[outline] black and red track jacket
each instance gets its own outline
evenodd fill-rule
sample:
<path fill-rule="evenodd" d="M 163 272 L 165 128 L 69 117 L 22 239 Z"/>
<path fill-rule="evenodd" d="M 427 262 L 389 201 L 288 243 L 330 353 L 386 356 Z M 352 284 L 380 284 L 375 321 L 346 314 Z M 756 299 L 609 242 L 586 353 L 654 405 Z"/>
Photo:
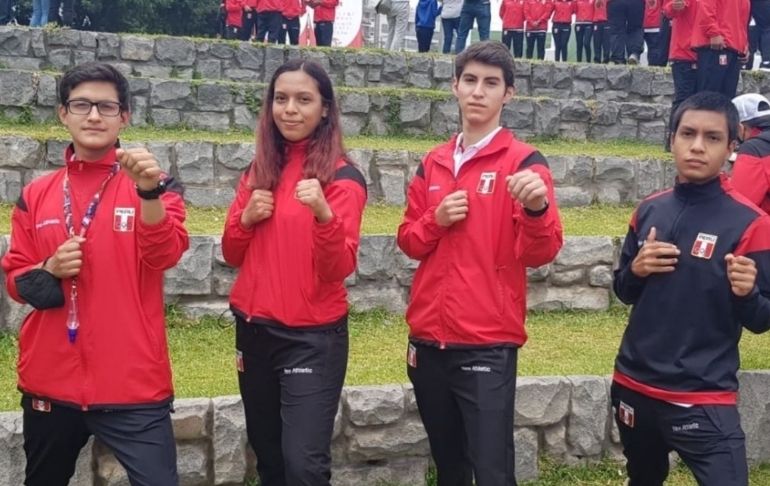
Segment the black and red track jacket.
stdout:
<path fill-rule="evenodd" d="M 671 19 L 671 35 L 669 59 L 672 61 L 679 61 L 694 62 L 698 59 L 695 51 L 691 48 L 691 44 L 693 31 L 696 27 L 696 20 L 698 4 L 698 0 L 684 0 L 684 8 L 679 10 L 673 9 L 673 0 L 666 0 L 662 8 L 665 15 Z"/>
<path fill-rule="evenodd" d="M 273 192 L 275 206 L 272 216 L 247 229 L 239 221 L 253 190 L 248 185 L 248 169 L 241 178 L 235 199 L 229 210 L 222 240 L 222 250 L 225 261 L 240 270 L 230 294 L 230 305 L 233 312 L 250 323 L 277 324 L 292 327 L 305 327 L 331 324 L 348 313 L 347 294 L 343 281 L 356 269 L 362 213 L 366 203 L 366 184 L 361 172 L 343 160 L 338 161 L 334 180 L 324 187 L 324 195 L 334 215 L 331 221 L 323 225 L 316 221 L 311 210 L 294 197 L 296 185 L 303 178 L 303 167 L 307 146 L 305 142 L 288 146 L 286 163 L 278 185 Z"/>
<path fill-rule="evenodd" d="M 501 129 L 489 144 L 463 165 L 455 178 L 453 154 L 456 146 L 456 137 L 432 150 L 423 160 L 409 186 L 406 213 L 398 231 L 397 244 L 406 255 L 420 261 L 411 289 L 411 299 L 406 315 L 411 339 L 440 347 L 506 345 L 522 346 L 527 338 L 525 327 L 527 275 L 525 267 L 537 267 L 552 261 L 562 246 L 562 229 L 553 192 L 552 177 L 546 161 L 535 148 L 517 140 L 509 130 Z M 548 187 L 550 205 L 542 213 L 530 213 L 507 192 L 506 176 L 529 168 L 540 174 Z M 468 192 L 469 210 L 467 218 L 448 227 L 438 226 L 434 211 L 446 195 L 462 189 Z"/>
<path fill-rule="evenodd" d="M 709 39 L 719 35 L 723 37 L 727 48 L 741 55 L 748 52 L 748 26 L 750 18 L 750 0 L 697 0 L 698 5 L 695 24 L 692 34 L 691 43 L 692 48 L 709 47 L 710 43 Z"/>
<path fill-rule="evenodd" d="M 770 215 L 770 125 L 762 128 L 761 133 L 741 143 L 732 171 L 732 183 L 734 188 Z"/>
<path fill-rule="evenodd" d="M 78 306 L 80 326 L 75 343 L 68 342 L 66 323 L 69 307 L 71 279 L 60 281 L 65 305 L 42 310 L 33 310 L 24 320 L 19 335 L 18 386 L 24 394 L 83 409 L 138 407 L 166 403 L 172 399 L 173 392 L 166 336 L 163 291 L 163 271 L 175 266 L 188 246 L 188 236 L 184 227 L 185 211 L 179 184 L 168 178 L 169 191 L 160 196 L 167 215 L 159 224 L 147 225 L 141 222 L 141 204 L 133 181 L 120 170 L 107 184 L 82 247 L 83 263 L 78 279 Z M 64 222 L 62 190 L 65 168 L 33 180 L 25 187 L 12 215 L 11 246 L 2 261 L 9 296 L 20 302 L 26 302 L 21 280 L 69 239 Z M 116 160 L 114 150 L 99 162 L 73 161 L 71 146 L 65 155 L 71 183 L 74 230 L 79 231 L 83 212 Z"/>
<path fill-rule="evenodd" d="M 638 206 L 632 217 L 614 280 L 614 290 L 620 300 L 633 306 L 615 364 L 614 382 L 656 399 L 685 404 L 735 404 L 738 390 L 737 372 L 740 364 L 738 344 L 744 327 L 757 334 L 770 329 L 770 218 L 734 189 L 724 174 L 702 185 L 677 183 L 674 188 L 649 197 Z M 631 264 L 652 227 L 656 228 L 657 240 L 675 244 L 681 252 L 674 272 L 639 278 L 632 273 Z M 755 291 L 743 298 L 733 295 L 727 276 L 725 257 L 727 253 L 747 256 L 756 262 L 758 273 Z"/>

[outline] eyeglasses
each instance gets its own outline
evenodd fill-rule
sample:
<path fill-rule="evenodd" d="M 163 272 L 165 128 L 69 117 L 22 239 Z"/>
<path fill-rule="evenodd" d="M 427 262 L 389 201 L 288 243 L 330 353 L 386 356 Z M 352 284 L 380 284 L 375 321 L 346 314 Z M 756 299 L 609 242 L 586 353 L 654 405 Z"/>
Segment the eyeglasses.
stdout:
<path fill-rule="evenodd" d="M 99 114 L 108 117 L 114 117 L 119 116 L 122 110 L 119 102 L 105 101 L 94 102 L 87 100 L 71 100 L 65 103 L 65 104 L 69 113 L 76 115 L 87 115 L 91 113 L 93 107 L 96 106 Z"/>

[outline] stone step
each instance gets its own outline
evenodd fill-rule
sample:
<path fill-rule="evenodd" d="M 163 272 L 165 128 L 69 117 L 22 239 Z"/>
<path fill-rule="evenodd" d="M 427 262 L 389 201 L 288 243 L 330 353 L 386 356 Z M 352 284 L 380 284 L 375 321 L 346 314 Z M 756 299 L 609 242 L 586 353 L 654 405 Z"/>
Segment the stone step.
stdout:
<path fill-rule="evenodd" d="M 613 301 L 611 286 L 613 266 L 619 253 L 621 238 L 608 236 L 592 237 L 568 237 L 561 251 L 553 263 L 528 272 L 529 281 L 527 305 L 532 309 L 549 311 L 569 309 L 606 310 Z M 412 280 L 418 262 L 407 257 L 397 248 L 394 235 L 370 235 L 361 237 L 356 271 L 346 280 L 351 304 L 358 310 L 381 308 L 400 313 L 405 310 Z M 166 273 L 165 292 L 167 304 L 176 304 L 194 314 L 209 313 L 220 314 L 226 302 L 237 271 L 225 264 L 221 251 L 220 236 L 191 236 L 189 248 L 178 265 Z M 16 330 L 29 309 L 12 301 L 2 289 L 0 293 L 0 330 Z M 0 236 L 0 256 L 8 250 L 9 236 Z"/>
<path fill-rule="evenodd" d="M 337 86 L 448 89 L 453 75 L 453 57 L 447 55 L 389 52 L 373 49 L 339 49 L 275 46 L 199 38 L 102 33 L 72 30 L 45 30 L 9 26 L 0 28 L 0 63 L 19 69 L 61 71 L 83 61 L 98 60 L 113 63 L 127 75 L 150 78 L 224 80 L 251 83 L 268 82 L 274 70 L 288 59 L 299 57 L 317 60 L 326 68 Z M 673 93 L 673 83 L 669 69 L 516 60 L 516 88 L 519 95 L 526 96 L 670 104 Z M 757 72 L 743 72 L 738 92 L 770 92 L 770 76 Z"/>
<path fill-rule="evenodd" d="M 580 140 L 635 140 L 663 144 L 670 106 L 663 104 L 573 99 L 560 96 L 553 98 L 516 97 L 504 107 L 501 124 L 513 129 L 522 137 L 559 137 Z M 262 100 L 264 86 L 256 84 L 231 83 L 222 81 L 131 78 L 133 125 L 140 126 L 172 127 L 179 126 L 208 130 L 253 129 Z M 447 137 L 459 129 L 458 105 L 452 94 L 447 91 L 382 88 L 338 88 L 338 94 L 345 135 L 401 135 Z M 8 119 L 43 121 L 56 119 L 57 74 L 52 73 L 5 69 L 0 72 L 0 113 Z"/>
<path fill-rule="evenodd" d="M 673 179 L 673 168 L 671 163 L 663 158 L 643 159 L 612 155 L 608 146 L 608 155 L 597 156 L 583 155 L 564 155 L 546 152 L 554 177 L 559 204 L 564 207 L 585 206 L 596 202 L 613 204 L 637 202 L 650 194 L 671 186 Z M 126 142 L 125 147 L 144 145 L 154 153 L 165 171 L 180 179 L 186 186 L 185 198 L 191 205 L 226 207 L 231 203 L 238 178 L 251 161 L 255 144 L 243 142 L 222 143 L 203 141 L 154 141 L 146 144 Z M 37 176 L 62 165 L 62 153 L 69 142 L 54 138 L 39 140 L 31 136 L 7 135 L 0 137 L 0 201 L 15 202 L 18 198 L 22 187 Z M 404 205 L 407 185 L 425 153 L 400 150 L 363 148 L 350 149 L 350 156 L 359 165 L 367 180 L 370 202 L 382 202 L 395 205 Z"/>

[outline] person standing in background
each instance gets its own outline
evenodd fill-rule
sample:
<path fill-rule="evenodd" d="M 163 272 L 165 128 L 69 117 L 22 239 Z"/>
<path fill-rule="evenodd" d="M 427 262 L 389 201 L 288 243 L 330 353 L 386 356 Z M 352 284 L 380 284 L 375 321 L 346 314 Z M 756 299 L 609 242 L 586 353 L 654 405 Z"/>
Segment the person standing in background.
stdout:
<path fill-rule="evenodd" d="M 759 50 L 762 56 L 762 60 L 758 69 L 765 71 L 770 71 L 770 0 L 751 0 L 750 7 L 751 16 L 755 21 L 759 39 Z"/>
<path fill-rule="evenodd" d="M 442 7 L 438 5 L 437 0 L 419 0 L 415 12 L 415 26 L 418 45 L 418 52 L 429 52 L 435 28 L 436 19 L 440 13 Z"/>
<path fill-rule="evenodd" d="M 595 0 L 593 23 L 593 39 L 594 55 L 593 59 L 594 63 L 601 63 L 608 64 L 610 56 L 610 42 L 609 27 L 607 19 L 607 0 Z"/>
<path fill-rule="evenodd" d="M 452 53 L 452 47 L 453 39 L 456 41 L 458 33 L 461 8 L 462 10 L 463 0 L 444 0 L 442 4 L 441 18 L 443 37 L 442 53 L 447 54 Z"/>
<path fill-rule="evenodd" d="M 647 49 L 647 61 L 649 66 L 665 66 L 666 64 L 661 53 L 662 48 L 660 35 L 661 15 L 661 6 L 658 0 L 646 0 L 646 6 L 645 6 L 643 27 L 644 31 L 644 39 Z"/>
<path fill-rule="evenodd" d="M 471 32 L 475 19 L 478 29 L 479 41 L 484 41 L 489 39 L 491 18 L 491 9 L 490 0 L 464 0 L 461 11 L 458 31 L 458 35 L 455 52 L 457 54 L 461 53 L 465 48 L 468 37 Z"/>
<path fill-rule="evenodd" d="M 336 8 L 339 4 L 339 0 L 306 0 L 306 5 L 314 9 L 314 33 L 317 46 L 331 46 L 333 38 L 333 30 L 336 13 Z"/>
<path fill-rule="evenodd" d="M 499 14 L 502 21 L 503 34 L 502 39 L 503 44 L 511 51 L 512 48 L 513 58 L 523 58 L 524 18 L 525 0 L 503 0 L 500 6 Z"/>
<path fill-rule="evenodd" d="M 225 0 L 224 5 L 225 3 L 226 18 L 225 22 L 226 24 L 225 39 L 238 40 L 241 38 L 241 30 L 243 23 L 243 0 Z"/>
<path fill-rule="evenodd" d="M 644 46 L 643 23 L 645 16 L 645 1 L 654 2 L 658 0 L 609 0 L 607 6 L 607 10 L 610 38 L 610 61 L 616 64 L 638 64 Z"/>
<path fill-rule="evenodd" d="M 554 7 L 552 0 L 527 0 L 525 7 L 526 31 L 526 59 L 532 59 L 536 46 L 537 48 L 537 59 L 542 60 L 545 58 L 545 44 L 548 25 L 548 21 L 553 13 Z"/>
<path fill-rule="evenodd" d="M 770 101 L 765 97 L 757 93 L 748 93 L 735 97 L 732 101 L 738 110 L 740 126 L 738 133 L 739 146 L 736 159 L 733 165 L 731 180 L 733 187 L 765 212 L 770 214 Z"/>
<path fill-rule="evenodd" d="M 674 86 L 674 92 L 668 126 L 672 127 L 674 114 L 677 110 L 679 105 L 686 99 L 697 92 L 697 62 L 696 53 L 690 47 L 693 29 L 695 29 L 695 22 L 698 5 L 698 0 L 666 0 L 663 6 L 663 12 L 671 21 L 671 44 L 669 57 Z M 670 134 L 667 134 L 665 145 L 668 150 L 670 142 Z"/>
<path fill-rule="evenodd" d="M 0 0 L 0 25 L 5 25 L 11 23 L 14 19 L 13 13 L 15 4 L 15 0 Z"/>
<path fill-rule="evenodd" d="M 33 0 L 32 7 L 33 8 L 32 15 L 30 21 L 30 27 L 40 27 L 45 26 L 48 22 L 48 17 L 50 6 L 49 0 Z"/>
<path fill-rule="evenodd" d="M 595 0 L 576 0 L 575 28 L 574 26 L 576 38 L 576 54 L 578 62 L 582 62 L 584 51 L 586 62 L 591 62 L 591 46 L 593 29 L 592 25 L 593 21 Z"/>
<path fill-rule="evenodd" d="M 393 51 L 399 51 L 404 49 L 404 42 L 409 20 L 410 6 L 409 0 L 391 0 L 391 10 L 387 13 L 388 31 L 388 36 L 385 49 Z"/>
<path fill-rule="evenodd" d="M 568 61 L 568 46 L 571 33 L 571 27 L 572 17 L 575 12 L 575 0 L 556 0 L 554 3 L 553 25 L 552 30 L 553 40 L 555 47 L 555 61 Z"/>
<path fill-rule="evenodd" d="M 48 19 L 49 22 L 54 22 L 63 27 L 73 27 L 75 20 L 74 0 L 50 0 Z"/>
<path fill-rule="evenodd" d="M 280 36 L 279 43 L 284 44 L 288 41 L 289 45 L 298 45 L 300 33 L 300 19 L 306 12 L 305 4 L 303 0 L 283 0 L 282 7 L 283 24 L 282 29 L 283 35 Z"/>
<path fill-rule="evenodd" d="M 259 39 L 257 26 L 258 26 L 257 17 L 258 19 L 257 8 L 259 0 L 243 0 L 243 17 L 240 35 L 240 39 L 246 41 L 253 39 L 263 41 Z"/>
<path fill-rule="evenodd" d="M 283 0 L 251 0 L 256 2 L 257 22 L 257 30 L 258 34 L 257 41 L 261 42 L 265 41 L 271 44 L 278 44 L 281 38 L 283 22 L 282 6 Z"/>

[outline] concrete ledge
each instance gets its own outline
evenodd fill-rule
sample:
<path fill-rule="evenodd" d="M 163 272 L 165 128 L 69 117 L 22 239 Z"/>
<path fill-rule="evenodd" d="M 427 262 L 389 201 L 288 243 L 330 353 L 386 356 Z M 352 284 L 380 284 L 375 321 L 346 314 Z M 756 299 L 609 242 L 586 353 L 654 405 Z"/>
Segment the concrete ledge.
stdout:
<path fill-rule="evenodd" d="M 567 377 L 522 377 L 518 379 L 515 413 L 516 470 L 519 481 L 535 479 L 539 476 L 537 458 L 545 455 L 560 464 L 582 464 L 594 462 L 606 456 L 622 459 L 617 431 L 612 418 L 609 397 L 610 377 L 594 376 L 571 376 Z M 370 486 L 382 481 L 405 486 L 422 486 L 429 463 L 429 446 L 417 410 L 411 385 L 388 385 L 344 388 L 341 398 L 332 445 L 333 463 L 332 483 L 336 486 Z M 177 400 L 172 418 L 177 444 L 179 473 L 181 486 L 226 485 L 241 484 L 255 474 L 254 455 L 247 443 L 242 405 L 239 396 Z M 753 464 L 770 462 L 770 449 L 767 445 L 767 426 L 770 422 L 770 371 L 748 371 L 740 374 L 742 393 L 739 407 L 747 437 L 748 456 Z M 23 476 L 25 461 L 22 446 L 22 421 L 20 411 L 0 414 L 0 486 L 17 486 Z M 92 441 L 83 449 L 72 485 L 82 486 L 126 484 L 126 473 L 102 444 Z"/>

